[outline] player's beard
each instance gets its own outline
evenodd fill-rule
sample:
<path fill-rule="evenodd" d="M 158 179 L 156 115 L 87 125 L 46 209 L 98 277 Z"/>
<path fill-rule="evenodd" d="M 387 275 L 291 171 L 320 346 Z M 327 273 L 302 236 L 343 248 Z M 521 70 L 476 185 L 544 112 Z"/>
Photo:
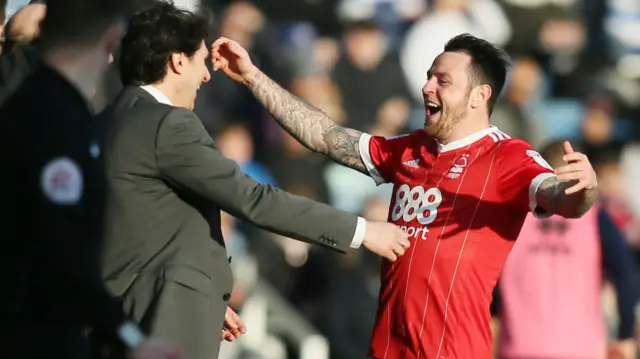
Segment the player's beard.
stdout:
<path fill-rule="evenodd" d="M 469 92 L 458 104 L 451 106 L 443 106 L 440 115 L 440 119 L 435 123 L 424 128 L 425 132 L 429 135 L 441 141 L 446 141 L 452 131 L 462 120 L 467 114 L 467 108 L 469 97 Z M 425 121 L 425 124 L 428 123 L 428 117 Z"/>

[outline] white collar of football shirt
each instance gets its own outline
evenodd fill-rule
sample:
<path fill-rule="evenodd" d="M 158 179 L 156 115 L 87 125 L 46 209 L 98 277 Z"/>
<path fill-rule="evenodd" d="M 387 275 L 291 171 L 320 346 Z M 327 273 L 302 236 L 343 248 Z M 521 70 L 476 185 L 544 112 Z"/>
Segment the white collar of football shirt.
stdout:
<path fill-rule="evenodd" d="M 171 106 L 173 106 L 173 104 L 169 98 L 160 90 L 156 87 L 152 85 L 145 85 L 139 87 L 146 91 L 152 96 L 160 103 L 165 104 Z"/>
<path fill-rule="evenodd" d="M 451 142 L 447 144 L 443 144 L 438 142 L 438 149 L 440 153 L 441 153 L 458 149 L 462 147 L 467 146 L 479 140 L 485 136 L 491 133 L 496 132 L 500 132 L 496 126 L 490 125 L 490 127 L 484 129 L 479 131 L 460 139 Z"/>

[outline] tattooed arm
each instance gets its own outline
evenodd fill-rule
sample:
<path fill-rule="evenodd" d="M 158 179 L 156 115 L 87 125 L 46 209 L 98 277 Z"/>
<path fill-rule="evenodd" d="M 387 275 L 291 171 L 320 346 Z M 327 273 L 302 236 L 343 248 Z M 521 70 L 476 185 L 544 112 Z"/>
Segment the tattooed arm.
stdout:
<path fill-rule="evenodd" d="M 585 214 L 594 203 L 597 197 L 597 187 L 591 188 L 586 188 L 578 192 L 566 195 L 565 190 L 576 184 L 576 181 L 562 182 L 558 181 L 556 177 L 552 177 L 543 181 L 538 188 L 536 194 L 536 199 L 539 207 L 550 213 L 562 216 L 566 218 L 578 218 Z"/>
<path fill-rule="evenodd" d="M 336 162 L 369 175 L 360 155 L 359 142 L 362 133 L 358 131 L 337 125 L 330 117 L 321 110 L 301 99 L 284 89 L 263 73 L 258 70 L 255 75 L 244 82 L 259 102 L 267 109 L 280 125 L 284 129 L 310 150 L 325 154 Z"/>

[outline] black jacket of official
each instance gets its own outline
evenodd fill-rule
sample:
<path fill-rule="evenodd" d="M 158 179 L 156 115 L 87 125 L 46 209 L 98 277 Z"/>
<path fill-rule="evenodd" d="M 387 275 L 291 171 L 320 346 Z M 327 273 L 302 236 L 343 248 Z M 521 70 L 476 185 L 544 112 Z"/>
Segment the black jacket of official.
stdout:
<path fill-rule="evenodd" d="M 0 357 L 10 359 L 75 359 L 88 357 L 87 327 L 115 338 L 116 329 L 126 320 L 120 303 L 109 295 L 103 284 L 99 267 L 105 192 L 104 169 L 98 152 L 99 130 L 86 100 L 73 85 L 55 70 L 39 61 L 31 69 L 33 73 L 20 78 L 0 110 L 0 162 L 3 168 L 0 187 L 4 190 L 0 220 L 2 231 L 2 249 L 0 256 L 0 272 L 4 277 L 2 294 L 0 298 Z"/>
<path fill-rule="evenodd" d="M 142 87 L 126 87 L 103 116 L 109 129 L 104 148 L 109 191 L 106 219 L 106 233 L 103 264 L 103 275 L 110 290 L 122 299 L 125 311 L 138 321 L 144 330 L 176 342 L 182 347 L 184 357 L 190 359 L 210 359 L 218 356 L 220 333 L 232 286 L 232 278 L 220 226 L 220 209 L 270 231 L 339 251 L 349 249 L 356 227 L 357 217 L 259 183 L 242 173 L 236 164 L 222 155 L 205 129 L 201 121 L 192 111 L 161 103 Z"/>

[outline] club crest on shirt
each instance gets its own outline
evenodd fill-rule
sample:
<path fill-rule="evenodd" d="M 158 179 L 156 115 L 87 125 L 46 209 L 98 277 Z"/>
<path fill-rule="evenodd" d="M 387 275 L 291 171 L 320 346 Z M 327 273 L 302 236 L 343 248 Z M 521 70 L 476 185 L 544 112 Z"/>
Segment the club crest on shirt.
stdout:
<path fill-rule="evenodd" d="M 52 160 L 45 165 L 41 174 L 41 187 L 46 198 L 55 203 L 61 205 L 71 205 L 75 204 L 81 199 L 83 190 L 83 179 L 80 168 L 72 159 L 65 157 L 59 157 Z"/>
<path fill-rule="evenodd" d="M 531 150 L 526 150 L 526 155 L 532 158 L 537 163 L 541 166 L 546 168 L 550 170 L 554 170 L 553 169 L 548 163 L 537 151 Z"/>
<path fill-rule="evenodd" d="M 470 155 L 468 154 L 463 154 L 454 164 L 449 170 L 447 176 L 447 178 L 452 179 L 458 179 L 468 164 L 468 159 Z"/>

